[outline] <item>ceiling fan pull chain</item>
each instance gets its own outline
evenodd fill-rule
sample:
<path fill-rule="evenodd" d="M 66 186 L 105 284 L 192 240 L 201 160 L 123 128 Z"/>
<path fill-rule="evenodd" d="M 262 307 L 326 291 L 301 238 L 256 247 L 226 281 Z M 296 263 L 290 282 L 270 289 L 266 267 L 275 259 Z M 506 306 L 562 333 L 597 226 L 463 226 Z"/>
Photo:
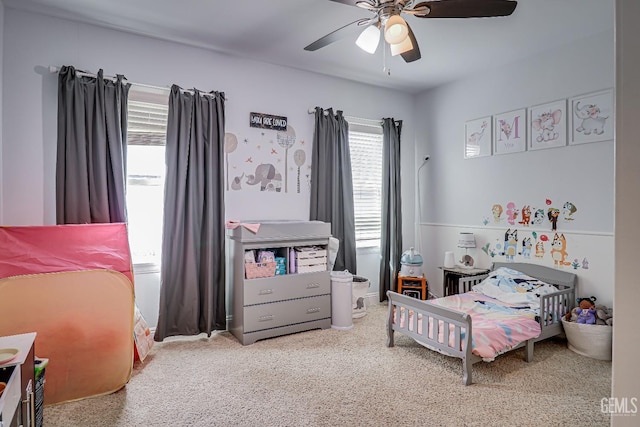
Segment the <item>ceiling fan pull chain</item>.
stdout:
<path fill-rule="evenodd" d="M 383 46 L 383 72 L 384 72 L 389 76 L 391 75 L 391 71 L 390 68 L 387 67 L 387 49 L 386 42 Z"/>

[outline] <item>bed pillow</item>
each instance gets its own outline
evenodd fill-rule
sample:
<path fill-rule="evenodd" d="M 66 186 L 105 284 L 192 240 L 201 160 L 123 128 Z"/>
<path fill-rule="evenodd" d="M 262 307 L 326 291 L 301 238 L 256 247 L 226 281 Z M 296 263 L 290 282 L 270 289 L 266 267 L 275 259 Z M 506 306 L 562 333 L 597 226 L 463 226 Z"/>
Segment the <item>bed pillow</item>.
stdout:
<path fill-rule="evenodd" d="M 528 307 L 532 309 L 539 309 L 539 296 L 555 292 L 559 290 L 554 286 L 516 270 L 505 267 L 501 267 L 489 273 L 489 276 L 480 283 L 472 288 L 474 292 L 479 292 L 485 295 L 506 303 L 517 304 Z"/>

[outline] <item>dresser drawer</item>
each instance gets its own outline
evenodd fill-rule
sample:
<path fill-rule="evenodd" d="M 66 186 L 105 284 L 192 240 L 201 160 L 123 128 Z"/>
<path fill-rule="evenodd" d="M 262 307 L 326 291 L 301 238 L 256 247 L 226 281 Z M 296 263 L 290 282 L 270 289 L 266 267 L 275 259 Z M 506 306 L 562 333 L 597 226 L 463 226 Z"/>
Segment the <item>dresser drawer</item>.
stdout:
<path fill-rule="evenodd" d="M 244 333 L 273 328 L 331 317 L 331 304 L 330 295 L 319 296 L 250 306 L 245 308 L 244 313 Z"/>
<path fill-rule="evenodd" d="M 297 274 L 284 275 L 257 279 L 245 280 L 244 285 L 244 306 L 280 301 L 296 298 L 301 298 L 322 295 L 330 293 L 330 276 L 328 271 L 324 271 L 315 273 Z"/>

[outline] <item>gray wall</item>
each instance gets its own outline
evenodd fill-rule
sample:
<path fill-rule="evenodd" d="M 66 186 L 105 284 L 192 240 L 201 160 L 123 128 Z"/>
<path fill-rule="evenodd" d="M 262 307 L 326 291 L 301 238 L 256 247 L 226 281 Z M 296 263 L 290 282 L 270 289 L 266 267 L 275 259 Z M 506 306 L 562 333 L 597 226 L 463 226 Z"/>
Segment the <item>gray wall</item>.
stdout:
<path fill-rule="evenodd" d="M 613 386 L 612 395 L 621 401 L 636 398 L 636 410 L 640 410 L 640 397 L 638 353 L 640 349 L 640 331 L 635 313 L 635 303 L 640 300 L 640 289 L 638 285 L 637 262 L 637 249 L 640 238 L 640 229 L 637 224 L 637 214 L 640 210 L 640 169 L 638 165 L 640 158 L 640 147 L 637 130 L 638 117 L 640 116 L 640 47 L 640 28 L 637 21 L 640 16 L 640 3 L 636 0 L 616 0 L 616 49 L 617 56 L 616 82 L 617 104 L 616 149 L 616 181 L 615 198 L 616 202 L 615 229 L 615 320 L 613 339 Z M 640 414 L 635 413 L 630 416 L 613 416 L 612 425 L 618 427 L 639 425 Z"/>
<path fill-rule="evenodd" d="M 413 205 L 414 132 L 412 98 L 408 94 L 220 54 L 202 49 L 27 12 L 6 8 L 4 22 L 4 51 L 3 100 L 5 104 L 3 136 L 4 140 L 2 176 L 0 182 L 4 196 L 2 215 L 4 225 L 35 225 L 55 223 L 55 178 L 57 91 L 57 75 L 49 73 L 48 66 L 70 65 L 92 72 L 102 68 L 106 75 L 123 74 L 132 82 L 167 87 L 174 83 L 186 88 L 224 91 L 228 99 L 226 110 L 226 131 L 241 134 L 249 131 L 248 118 L 251 111 L 287 116 L 296 129 L 297 137 L 311 143 L 313 136 L 313 115 L 308 114 L 308 108 L 318 106 L 342 109 L 346 115 L 374 119 L 393 117 L 404 120 L 403 133 L 403 172 L 410 178 L 404 179 L 403 198 L 406 208 L 403 212 L 407 245 L 411 245 L 414 234 Z M 309 194 L 255 192 L 227 192 L 226 208 L 228 219 L 309 219 Z M 149 271 L 144 279 L 136 273 L 136 290 L 138 302 L 144 315 L 152 320 L 157 314 L 157 294 L 159 287 L 157 272 Z M 377 264 L 379 254 L 359 254 L 363 270 L 356 273 L 372 279 L 372 286 L 377 287 Z"/>
<path fill-rule="evenodd" d="M 549 238 L 545 258 L 525 260 L 553 266 L 549 252 L 554 233 L 546 220 L 540 227 L 492 223 L 491 206 L 496 203 L 514 202 L 517 209 L 528 203 L 547 210 L 546 200 L 550 199 L 555 207 L 560 207 L 566 200 L 578 205 L 577 220 L 559 222 L 557 231 L 564 234 L 568 243 L 569 260 L 589 260 L 589 269 L 578 268 L 580 295 L 595 295 L 601 303 L 611 306 L 613 301 L 613 232 L 614 140 L 470 159 L 463 158 L 464 126 L 466 121 L 614 87 L 614 51 L 613 8 L 610 15 L 601 17 L 611 21 L 611 30 L 560 46 L 552 51 L 528 57 L 520 61 L 423 93 L 416 98 L 416 109 L 424 119 L 416 124 L 416 151 L 430 154 L 431 158 L 420 173 L 420 220 L 421 245 L 424 249 L 428 275 L 437 293 L 441 292 L 442 273 L 437 267 L 443 264 L 444 251 L 455 251 L 457 260 L 466 252 L 456 246 L 459 231 L 475 232 L 478 246 L 469 252 L 481 267 L 489 267 L 494 260 L 505 261 L 499 254 L 493 257 L 479 249 L 486 245 L 493 247 L 503 242 L 506 228 L 518 229 L 519 244 L 534 231 Z"/>

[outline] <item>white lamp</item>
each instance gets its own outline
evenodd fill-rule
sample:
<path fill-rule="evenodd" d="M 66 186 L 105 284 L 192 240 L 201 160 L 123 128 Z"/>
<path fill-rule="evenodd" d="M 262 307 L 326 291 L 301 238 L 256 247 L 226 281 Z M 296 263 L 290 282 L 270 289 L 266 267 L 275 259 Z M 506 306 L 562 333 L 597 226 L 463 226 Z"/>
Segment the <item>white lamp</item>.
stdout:
<path fill-rule="evenodd" d="M 468 248 L 476 248 L 476 243 L 474 234 L 469 232 L 462 232 L 459 234 L 458 247 L 461 248 L 465 248 L 465 255 L 460 262 L 462 263 L 464 267 L 471 268 L 473 267 L 474 261 L 472 257 L 468 255 Z"/>
<path fill-rule="evenodd" d="M 392 15 L 385 23 L 384 37 L 387 42 L 392 45 L 402 43 L 408 36 L 408 27 L 405 20 L 398 15 Z"/>
<path fill-rule="evenodd" d="M 356 45 L 369 54 L 373 54 L 376 50 L 379 43 L 380 37 L 380 31 L 377 25 L 369 25 L 360 35 L 356 41 Z"/>
<path fill-rule="evenodd" d="M 413 49 L 413 45 L 411 41 L 410 37 L 406 37 L 405 40 L 399 43 L 395 44 L 390 44 L 390 48 L 392 56 L 396 56 L 400 54 L 402 54 L 409 51 Z"/>

